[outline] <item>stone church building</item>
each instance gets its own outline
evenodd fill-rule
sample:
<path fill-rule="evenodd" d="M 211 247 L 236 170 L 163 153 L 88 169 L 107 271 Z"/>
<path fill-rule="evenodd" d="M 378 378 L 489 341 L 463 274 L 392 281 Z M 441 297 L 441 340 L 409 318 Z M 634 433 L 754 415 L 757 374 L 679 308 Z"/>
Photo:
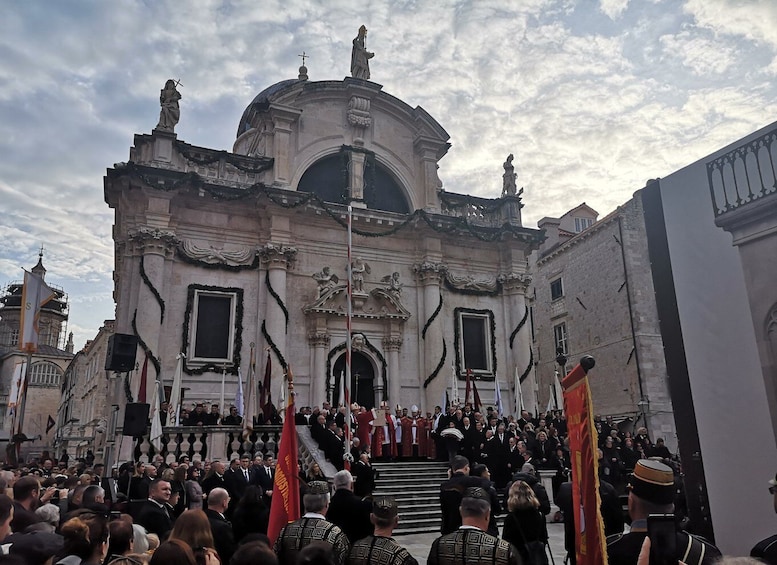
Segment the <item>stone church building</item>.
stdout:
<path fill-rule="evenodd" d="M 507 189 L 502 198 L 488 199 L 445 191 L 437 170 L 444 174 L 450 135 L 428 112 L 387 94 L 380 84 L 357 78 L 311 82 L 303 65 L 299 77 L 269 86 L 250 102 L 239 121 L 233 152 L 193 146 L 178 139 L 165 111 L 152 134 L 136 134 L 128 161 L 107 170 L 104 199 L 114 211 L 116 332 L 137 335 L 140 365 L 144 351 L 150 358 L 150 374 L 170 385 L 179 352 L 184 352 L 184 403 L 219 402 L 224 372 L 226 405 L 234 399 L 238 369 L 247 380 L 253 344 L 257 373 L 262 377 L 268 352 L 272 363 L 272 399 L 278 404 L 285 372 L 293 372 L 298 406 L 337 400 L 346 347 L 348 205 L 353 206 L 353 378 L 350 395 L 362 405 L 417 405 L 424 413 L 433 411 L 456 381 L 462 399 L 467 369 L 476 377 L 483 402 L 493 404 L 497 380 L 507 412 L 513 412 L 516 381 L 528 379 L 533 367 L 525 292 L 530 280 L 526 259 L 544 238 L 540 230 L 522 227 L 520 193 Z M 128 392 L 137 390 L 139 370 L 134 372 L 129 387 L 118 386 L 111 402 L 122 409 Z"/>

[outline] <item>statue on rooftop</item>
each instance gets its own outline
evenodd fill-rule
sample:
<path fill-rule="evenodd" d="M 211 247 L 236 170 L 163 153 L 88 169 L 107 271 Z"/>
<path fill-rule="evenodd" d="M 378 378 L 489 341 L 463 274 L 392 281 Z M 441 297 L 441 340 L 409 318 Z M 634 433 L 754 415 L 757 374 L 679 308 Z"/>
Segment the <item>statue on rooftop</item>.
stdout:
<path fill-rule="evenodd" d="M 181 94 L 176 90 L 176 81 L 170 78 L 166 83 L 160 94 L 160 102 L 161 108 L 159 122 L 155 129 L 171 132 L 174 132 L 175 125 L 178 123 L 180 116 L 180 111 L 178 102 L 181 98 Z"/>
<path fill-rule="evenodd" d="M 353 43 L 351 65 L 351 71 L 352 77 L 366 80 L 370 80 L 369 59 L 373 58 L 375 53 L 367 51 L 365 42 L 367 33 L 367 29 L 363 24 L 359 29 L 357 37 L 353 39 Z"/>
<path fill-rule="evenodd" d="M 514 167 L 512 163 L 514 158 L 513 154 L 509 154 L 503 165 L 504 170 L 502 196 L 516 196 L 516 181 L 517 175 L 514 171 Z"/>

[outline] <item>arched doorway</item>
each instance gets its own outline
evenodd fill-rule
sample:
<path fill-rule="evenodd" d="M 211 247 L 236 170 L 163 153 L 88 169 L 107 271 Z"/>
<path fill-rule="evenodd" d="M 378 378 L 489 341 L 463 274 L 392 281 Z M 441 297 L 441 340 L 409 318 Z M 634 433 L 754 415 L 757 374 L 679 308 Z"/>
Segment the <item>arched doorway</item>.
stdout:
<path fill-rule="evenodd" d="M 375 370 L 370 358 L 358 351 L 352 351 L 352 377 L 350 389 L 350 393 L 351 401 L 370 409 L 374 407 L 375 394 L 373 385 L 375 376 Z M 340 381 L 341 375 L 345 376 L 345 354 L 341 354 L 333 365 L 333 375 L 334 388 L 332 396 L 332 405 L 340 405 Z"/>

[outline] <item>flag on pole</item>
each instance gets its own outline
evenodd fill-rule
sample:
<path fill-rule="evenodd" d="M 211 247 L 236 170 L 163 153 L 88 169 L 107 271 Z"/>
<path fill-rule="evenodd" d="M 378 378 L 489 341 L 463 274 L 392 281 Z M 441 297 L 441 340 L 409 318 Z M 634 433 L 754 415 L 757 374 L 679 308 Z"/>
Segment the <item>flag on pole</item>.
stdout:
<path fill-rule="evenodd" d="M 275 409 L 272 403 L 271 384 L 272 365 L 271 360 L 271 355 L 268 348 L 266 366 L 265 370 L 264 381 L 261 391 L 260 399 L 260 403 L 263 413 L 264 421 L 268 421 L 275 410 Z"/>
<path fill-rule="evenodd" d="M 55 420 L 53 419 L 51 415 L 48 416 L 46 431 L 47 435 L 50 431 L 56 424 Z"/>
<path fill-rule="evenodd" d="M 141 373 L 139 389 L 137 399 L 137 403 L 146 403 L 147 391 L 147 387 L 146 380 L 147 382 L 148 364 L 148 355 L 146 355 L 143 364 Z"/>
<path fill-rule="evenodd" d="M 270 539 L 270 545 L 274 544 L 282 528 L 291 522 L 300 518 L 299 479 L 297 468 L 298 452 L 298 444 L 296 428 L 294 422 L 295 410 L 294 406 L 293 377 L 290 366 L 288 372 L 288 400 L 285 410 L 285 415 L 278 454 L 273 487 L 273 503 L 271 507 L 267 534 Z"/>
<path fill-rule="evenodd" d="M 170 397 L 168 404 L 168 416 L 167 420 L 170 425 L 180 425 L 180 415 L 181 395 L 182 381 L 184 353 L 179 353 L 177 357 L 177 362 L 174 374 Z"/>
<path fill-rule="evenodd" d="M 546 415 L 551 412 L 553 408 L 553 404 L 554 388 L 552 384 L 550 384 L 549 387 L 549 397 L 547 406 L 545 411 Z"/>
<path fill-rule="evenodd" d="M 472 384 L 472 370 L 468 368 L 466 371 L 466 380 L 465 391 L 464 406 L 470 402 L 470 396 Z"/>
<path fill-rule="evenodd" d="M 495 387 L 495 403 L 497 411 L 498 417 L 502 418 L 504 414 L 503 405 L 499 383 L 498 378 L 495 377 L 494 381 Z"/>
<path fill-rule="evenodd" d="M 7 416 L 6 421 L 6 425 L 11 424 L 10 428 L 6 427 L 6 429 L 15 430 L 14 419 L 18 411 L 17 408 L 20 398 L 26 373 L 25 369 L 26 361 L 21 362 L 16 364 L 11 382 L 11 388 L 8 400 Z M 13 435 L 13 431 L 12 433 L 8 435 Z"/>
<path fill-rule="evenodd" d="M 567 415 L 570 454 L 572 465 L 573 513 L 576 531 L 575 540 L 576 562 L 580 565 L 607 565 L 607 555 L 603 521 L 600 512 L 601 502 L 598 487 L 598 467 L 596 453 L 598 440 L 593 418 L 593 408 L 587 373 L 594 365 L 593 357 L 586 356 L 562 381 L 564 392 L 564 408 Z"/>
<path fill-rule="evenodd" d="M 39 321 L 41 308 L 47 303 L 56 297 L 56 293 L 47 285 L 40 276 L 25 270 L 22 297 L 23 308 L 21 312 L 19 345 L 21 350 L 31 353 L 37 352 L 39 332 Z"/>
<path fill-rule="evenodd" d="M 563 389 L 561 384 L 561 380 L 565 376 L 556 372 L 554 376 L 554 394 L 555 410 L 559 410 L 563 408 Z"/>
<path fill-rule="evenodd" d="M 256 405 L 258 396 L 256 375 L 255 352 L 254 345 L 252 342 L 250 352 L 249 375 L 247 385 L 247 395 L 245 405 L 245 413 L 242 415 L 243 419 L 243 435 L 246 439 L 253 431 L 254 418 L 258 413 Z"/>
<path fill-rule="evenodd" d="M 518 374 L 518 368 L 516 365 L 515 370 L 515 379 L 516 401 L 516 413 L 520 414 L 525 408 L 522 390 L 522 383 L 520 382 L 520 378 Z"/>
<path fill-rule="evenodd" d="M 238 367 L 238 385 L 236 390 L 235 399 L 235 407 L 237 408 L 238 414 L 243 418 L 245 410 L 244 401 L 244 396 L 242 376 L 240 367 Z"/>
<path fill-rule="evenodd" d="M 482 403 L 476 386 L 476 382 L 473 380 L 472 384 L 473 392 L 473 411 L 478 412 L 482 409 Z"/>
<path fill-rule="evenodd" d="M 164 399 L 164 391 L 159 380 L 156 380 L 151 405 L 151 426 L 149 436 L 149 442 L 154 446 L 158 454 L 162 448 L 162 440 L 163 431 L 161 419 L 161 411 L 160 406 Z"/>

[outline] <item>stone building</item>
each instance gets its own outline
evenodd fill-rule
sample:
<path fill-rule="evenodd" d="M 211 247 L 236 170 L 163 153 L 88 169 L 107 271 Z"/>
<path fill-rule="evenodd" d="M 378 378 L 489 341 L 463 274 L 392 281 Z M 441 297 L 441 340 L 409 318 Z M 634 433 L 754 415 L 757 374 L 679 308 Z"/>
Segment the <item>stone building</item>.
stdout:
<path fill-rule="evenodd" d="M 508 406 L 513 402 L 514 377 L 530 370 L 530 337 L 525 292 L 528 283 L 527 256 L 542 241 L 541 231 L 521 226 L 521 195 L 509 190 L 495 200 L 444 191 L 437 167 L 449 148 L 448 134 L 431 115 L 386 93 L 380 84 L 358 79 L 310 82 L 303 66 L 299 78 L 276 83 L 255 96 L 239 121 L 233 153 L 183 143 L 168 127 L 135 137 L 129 161 L 107 170 L 104 199 L 114 211 L 116 332 L 137 335 L 140 355 L 148 354 L 155 374 L 169 385 L 179 351 L 186 354 L 184 385 L 187 401 L 218 401 L 224 372 L 227 399 L 234 398 L 238 368 L 246 376 L 253 343 L 261 373 L 267 349 L 272 359 L 272 398 L 279 399 L 284 372 L 293 371 L 298 404 L 316 404 L 336 399 L 346 349 L 347 205 L 353 206 L 353 397 L 364 405 L 417 405 L 426 413 L 442 402 L 454 378 L 462 390 L 467 368 L 481 381 L 482 400 L 492 404 L 496 378 Z M 137 390 L 137 373 L 133 374 L 131 390 Z"/>
<path fill-rule="evenodd" d="M 23 444 L 21 452 L 24 457 L 41 453 L 52 448 L 54 429 L 47 430 L 48 418 L 56 418 L 60 397 L 60 386 L 63 373 L 73 355 L 72 333 L 64 340 L 69 311 L 68 299 L 63 289 L 47 282 L 56 294 L 55 298 L 42 307 L 39 323 L 39 341 L 37 351 L 30 358 L 29 382 L 22 432 L 29 438 L 42 436 L 33 442 Z M 11 436 L 12 417 L 8 405 L 13 381 L 19 379 L 22 373 L 26 372 L 27 354 L 19 350 L 19 337 L 21 313 L 23 281 L 8 284 L 0 300 L 0 407 L 0 426 L 5 440 Z M 42 250 L 38 261 L 31 271 L 45 280 L 46 270 L 42 264 Z M 6 456 L 3 449 L 0 457 Z"/>
<path fill-rule="evenodd" d="M 110 455 L 106 450 L 106 438 L 111 417 L 115 411 L 114 407 L 107 403 L 109 384 L 113 375 L 104 369 L 107 352 L 108 338 L 113 334 L 114 320 L 106 320 L 94 339 L 87 342 L 81 351 L 76 353 L 64 373 L 62 380 L 61 401 L 56 419 L 57 425 L 54 440 L 54 453 L 61 458 L 66 452 L 69 459 L 86 458 L 90 451 L 97 461 L 108 460 Z"/>
<path fill-rule="evenodd" d="M 597 222 L 598 213 L 583 203 L 558 218 L 544 218 L 537 224 L 547 232 L 547 239 L 532 257 L 532 308 L 534 324 L 534 346 L 539 407 L 546 408 L 556 374 L 563 373 L 556 359 L 559 348 L 568 359 L 567 372 L 584 355 L 593 355 L 597 363 L 590 382 L 595 410 L 602 415 L 614 416 L 617 421 L 629 419 L 636 425 L 646 425 L 652 436 L 664 438 L 670 450 L 677 451 L 677 441 L 671 402 L 666 382 L 666 370 L 650 266 L 647 256 L 647 242 L 640 193 Z"/>

